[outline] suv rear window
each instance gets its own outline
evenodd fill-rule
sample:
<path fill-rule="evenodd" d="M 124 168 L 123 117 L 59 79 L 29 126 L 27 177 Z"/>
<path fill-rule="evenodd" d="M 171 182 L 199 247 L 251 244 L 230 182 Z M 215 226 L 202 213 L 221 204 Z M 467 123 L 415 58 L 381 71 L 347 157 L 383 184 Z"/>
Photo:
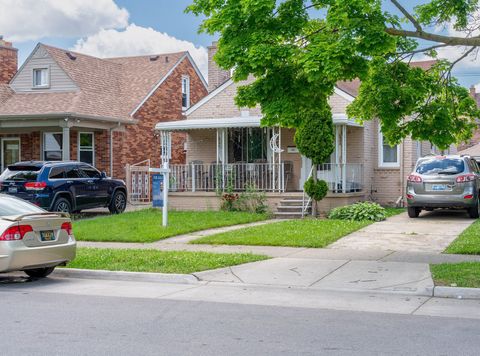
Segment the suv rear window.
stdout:
<path fill-rule="evenodd" d="M 436 158 L 432 158 L 427 160 L 421 161 L 416 168 L 416 172 L 423 175 L 434 175 L 438 174 L 445 175 L 453 175 L 458 174 L 464 172 L 465 168 L 465 164 L 463 159 Z"/>
<path fill-rule="evenodd" d="M 39 167 L 31 166 L 9 166 L 0 176 L 0 181 L 7 181 L 11 180 L 16 181 L 36 181 L 39 173 L 40 169 Z"/>

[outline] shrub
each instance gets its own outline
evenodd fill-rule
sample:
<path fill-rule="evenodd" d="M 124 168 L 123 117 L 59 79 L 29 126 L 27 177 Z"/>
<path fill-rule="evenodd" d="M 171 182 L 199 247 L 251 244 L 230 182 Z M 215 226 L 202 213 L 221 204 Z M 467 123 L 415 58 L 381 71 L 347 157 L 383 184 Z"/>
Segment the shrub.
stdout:
<path fill-rule="evenodd" d="M 238 200 L 239 199 L 239 195 L 235 193 L 225 193 L 222 195 L 221 210 L 230 211 L 236 211 L 235 204 Z"/>
<path fill-rule="evenodd" d="M 385 209 L 378 204 L 373 202 L 360 202 L 352 205 L 340 207 L 334 209 L 330 212 L 329 217 L 331 219 L 335 219 L 357 221 L 369 220 L 372 221 L 381 221 L 386 219 L 386 213 Z"/>
<path fill-rule="evenodd" d="M 240 194 L 229 192 L 224 193 L 222 196 L 222 200 L 221 209 L 228 211 L 235 211 L 250 212 L 254 213 L 263 214 L 267 213 L 269 209 L 268 205 L 266 202 L 266 197 L 265 193 L 258 191 L 254 186 L 248 185 L 246 187 L 246 191 Z"/>
<path fill-rule="evenodd" d="M 327 194 L 328 192 L 328 187 L 327 183 L 323 180 L 320 180 L 314 181 L 312 177 L 310 177 L 304 184 L 304 189 L 307 195 L 313 199 L 313 200 L 318 201 L 322 200 Z"/>

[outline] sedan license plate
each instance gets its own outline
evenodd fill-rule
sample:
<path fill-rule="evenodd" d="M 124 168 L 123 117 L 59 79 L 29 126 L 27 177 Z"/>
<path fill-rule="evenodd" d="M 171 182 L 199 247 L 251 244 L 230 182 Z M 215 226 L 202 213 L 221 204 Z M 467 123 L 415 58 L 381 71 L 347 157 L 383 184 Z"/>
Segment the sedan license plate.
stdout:
<path fill-rule="evenodd" d="M 8 193 L 14 193 L 14 194 L 18 192 L 17 187 L 8 187 Z"/>
<path fill-rule="evenodd" d="M 44 241 L 54 241 L 55 239 L 54 231 L 50 230 L 46 231 L 42 231 L 40 232 L 41 240 Z"/>

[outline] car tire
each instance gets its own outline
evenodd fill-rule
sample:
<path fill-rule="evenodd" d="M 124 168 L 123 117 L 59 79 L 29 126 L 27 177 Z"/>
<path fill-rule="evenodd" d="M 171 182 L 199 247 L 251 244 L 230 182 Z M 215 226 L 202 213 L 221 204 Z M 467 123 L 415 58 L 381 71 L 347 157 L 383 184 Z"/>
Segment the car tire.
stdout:
<path fill-rule="evenodd" d="M 40 268 L 28 270 L 23 271 L 30 277 L 37 278 L 44 278 L 51 274 L 54 271 L 55 267 L 47 267 L 45 268 Z"/>
<path fill-rule="evenodd" d="M 475 206 L 471 208 L 468 209 L 468 214 L 470 218 L 474 219 L 478 219 L 480 216 L 480 196 L 478 199 L 477 197 L 477 202 Z"/>
<path fill-rule="evenodd" d="M 71 213 L 72 209 L 72 207 L 70 201 L 65 198 L 60 197 L 54 202 L 52 210 L 55 212 L 64 212 Z"/>
<path fill-rule="evenodd" d="M 109 207 L 108 207 L 111 214 L 119 214 L 124 212 L 126 208 L 127 201 L 126 194 L 122 191 L 117 190 L 114 194 L 111 200 Z"/>
<path fill-rule="evenodd" d="M 407 207 L 408 215 L 411 218 L 417 218 L 419 215 L 421 211 L 421 209 L 420 208 L 412 207 Z"/>

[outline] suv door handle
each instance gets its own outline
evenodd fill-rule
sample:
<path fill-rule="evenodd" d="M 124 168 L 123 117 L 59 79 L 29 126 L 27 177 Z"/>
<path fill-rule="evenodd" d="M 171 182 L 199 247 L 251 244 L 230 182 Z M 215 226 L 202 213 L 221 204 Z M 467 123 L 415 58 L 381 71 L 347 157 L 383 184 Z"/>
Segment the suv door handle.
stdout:
<path fill-rule="evenodd" d="M 94 181 L 92 180 L 87 180 L 87 183 L 92 184 L 94 184 Z"/>

